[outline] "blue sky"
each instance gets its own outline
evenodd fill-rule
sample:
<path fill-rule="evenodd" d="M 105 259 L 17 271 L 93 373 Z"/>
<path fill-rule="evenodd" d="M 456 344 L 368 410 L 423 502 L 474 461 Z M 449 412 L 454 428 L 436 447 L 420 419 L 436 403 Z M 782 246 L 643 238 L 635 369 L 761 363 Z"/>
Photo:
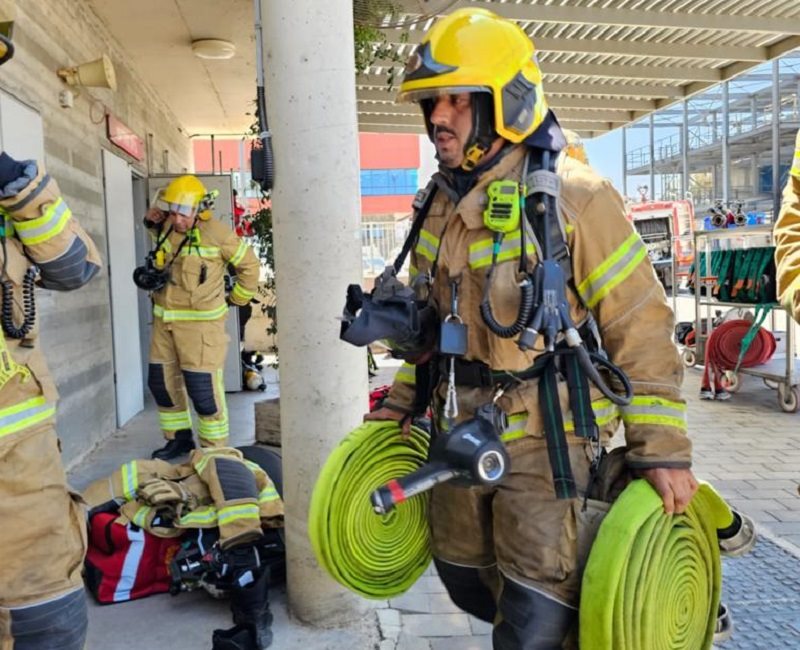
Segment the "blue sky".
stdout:
<path fill-rule="evenodd" d="M 607 134 L 591 139 L 584 140 L 586 150 L 591 166 L 602 175 L 611 179 L 616 188 L 622 192 L 622 129 L 617 129 Z"/>

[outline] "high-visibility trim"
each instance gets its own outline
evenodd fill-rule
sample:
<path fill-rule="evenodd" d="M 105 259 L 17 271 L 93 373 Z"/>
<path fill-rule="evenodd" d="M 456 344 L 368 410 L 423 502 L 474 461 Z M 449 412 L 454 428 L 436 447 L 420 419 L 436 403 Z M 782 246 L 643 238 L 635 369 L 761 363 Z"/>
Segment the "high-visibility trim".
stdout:
<path fill-rule="evenodd" d="M 469 266 L 473 269 L 490 266 L 492 262 L 492 255 L 494 243 L 492 238 L 487 238 L 474 243 L 469 246 Z M 521 244 L 520 231 L 514 233 L 505 237 L 498 248 L 497 259 L 497 263 L 519 258 L 521 254 Z M 536 254 L 536 247 L 529 238 L 526 242 L 526 251 L 528 255 Z"/>
<path fill-rule="evenodd" d="M 219 509 L 217 515 L 217 523 L 221 526 L 240 520 L 260 520 L 260 512 L 257 504 L 237 504 L 239 505 L 226 506 Z"/>
<path fill-rule="evenodd" d="M 223 303 L 217 308 L 210 310 L 168 310 L 159 305 L 154 305 L 153 312 L 154 316 L 161 318 L 163 322 L 190 321 L 203 321 L 216 320 L 225 316 L 228 309 L 227 305 Z"/>
<path fill-rule="evenodd" d="M 47 402 L 43 396 L 38 396 L 0 410 L 0 438 L 17 432 L 34 425 L 44 422 L 55 415 L 55 407 Z"/>
<path fill-rule="evenodd" d="M 238 247 L 236 251 L 231 257 L 228 262 L 235 267 L 239 265 L 243 259 L 248 249 L 248 245 L 244 241 L 240 241 Z"/>
<path fill-rule="evenodd" d="M 263 503 L 275 501 L 281 499 L 274 485 L 270 485 L 261 490 L 259 497 L 259 503 Z"/>
<path fill-rule="evenodd" d="M 794 297 L 797 292 L 800 291 L 800 273 L 792 280 L 792 281 L 787 289 L 783 293 L 782 306 L 791 313 L 793 312 L 794 304 Z"/>
<path fill-rule="evenodd" d="M 613 253 L 584 279 L 578 286 L 578 291 L 587 306 L 591 308 L 596 305 L 617 286 L 630 276 L 635 269 L 647 256 L 647 250 L 637 232 L 633 232 Z"/>
<path fill-rule="evenodd" d="M 661 397 L 643 396 L 635 396 L 630 405 L 621 408 L 623 421 L 627 424 L 651 424 L 675 427 L 685 431 L 687 427 L 686 422 L 686 404 L 679 402 L 672 401 Z"/>
<path fill-rule="evenodd" d="M 597 426 L 603 426 L 617 419 L 620 415 L 618 408 L 608 399 L 604 398 L 592 401 L 592 406 Z M 527 436 L 528 413 L 524 412 L 509 416 L 509 425 L 501 436 L 501 440 L 507 442 Z M 562 413 L 562 418 L 565 432 L 575 432 L 575 424 L 570 412 Z"/>
<path fill-rule="evenodd" d="M 217 521 L 217 513 L 216 508 L 212 505 L 197 509 L 182 516 L 179 520 L 179 525 L 184 526 L 191 526 L 195 525 L 199 526 L 216 525 Z"/>
<path fill-rule="evenodd" d="M 159 423 L 162 431 L 177 431 L 183 429 L 192 429 L 191 413 L 187 410 L 176 412 L 159 411 Z"/>
<path fill-rule="evenodd" d="M 255 291 L 251 291 L 244 288 L 237 282 L 231 291 L 231 299 L 236 302 L 241 303 L 249 303 L 250 301 L 255 295 Z"/>
<path fill-rule="evenodd" d="M 395 380 L 405 384 L 414 386 L 416 383 L 416 366 L 405 361 L 398 369 L 395 375 Z"/>
<path fill-rule="evenodd" d="M 421 229 L 419 235 L 419 239 L 415 249 L 418 254 L 432 262 L 435 261 L 438 251 L 440 243 L 440 239 L 425 229 Z"/>
<path fill-rule="evenodd" d="M 216 440 L 225 439 L 229 434 L 229 424 L 226 416 L 223 420 L 209 420 L 199 419 L 198 428 L 198 434 L 200 438 L 211 440 Z"/>
<path fill-rule="evenodd" d="M 219 247 L 209 246 L 206 247 L 193 245 L 189 247 L 184 247 L 181 251 L 181 257 L 194 255 L 206 258 L 214 258 L 219 257 L 221 249 Z"/>
<path fill-rule="evenodd" d="M 24 245 L 29 246 L 42 243 L 56 236 L 62 232 L 71 216 L 71 210 L 60 196 L 56 201 L 49 205 L 41 217 L 29 220 L 15 222 L 16 233 Z"/>
<path fill-rule="evenodd" d="M 123 492 L 123 496 L 128 500 L 131 500 L 135 497 L 138 486 L 138 478 L 137 461 L 134 460 L 122 465 L 121 470 L 121 480 Z"/>
<path fill-rule="evenodd" d="M 790 172 L 791 175 L 797 178 L 800 178 L 800 148 L 796 148 L 794 153 L 793 162 Z"/>
<path fill-rule="evenodd" d="M 419 272 L 417 268 L 413 265 L 409 264 L 409 278 L 412 283 L 413 283 L 413 281 L 417 276 Z"/>
<path fill-rule="evenodd" d="M 150 506 L 140 506 L 137 510 L 132 519 L 132 523 L 142 528 L 146 526 L 148 513 L 149 514 L 152 509 Z"/>

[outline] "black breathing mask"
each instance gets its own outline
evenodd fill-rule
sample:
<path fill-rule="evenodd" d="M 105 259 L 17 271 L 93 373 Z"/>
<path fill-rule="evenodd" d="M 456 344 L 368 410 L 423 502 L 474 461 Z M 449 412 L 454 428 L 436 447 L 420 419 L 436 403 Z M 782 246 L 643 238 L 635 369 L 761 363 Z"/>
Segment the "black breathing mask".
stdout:
<path fill-rule="evenodd" d="M 436 310 L 425 301 L 418 300 L 413 289 L 402 283 L 397 277 L 394 266 L 388 266 L 375 281 L 375 287 L 369 294 L 365 294 L 361 286 L 353 284 L 348 286 L 339 339 L 357 346 L 364 346 L 379 340 L 389 348 L 395 357 L 403 357 L 423 352 L 433 347 L 437 330 L 438 318 Z"/>
<path fill-rule="evenodd" d="M 137 267 L 133 273 L 133 280 L 138 288 L 150 292 L 161 290 L 167 284 L 169 277 L 169 268 L 157 268 L 155 262 L 155 252 L 151 252 L 145 259 L 145 264 Z"/>

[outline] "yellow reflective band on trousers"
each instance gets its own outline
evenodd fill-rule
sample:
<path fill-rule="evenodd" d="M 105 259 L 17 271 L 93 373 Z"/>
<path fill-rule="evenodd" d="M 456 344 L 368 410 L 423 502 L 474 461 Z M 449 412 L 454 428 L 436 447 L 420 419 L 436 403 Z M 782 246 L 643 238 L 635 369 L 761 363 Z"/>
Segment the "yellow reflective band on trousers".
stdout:
<path fill-rule="evenodd" d="M 429 436 L 423 429 L 413 426 L 408 440 L 402 440 L 399 423 L 391 421 L 375 421 L 364 423 L 349 433 L 332 451 L 322 468 L 313 490 L 309 512 L 309 535 L 317 560 L 335 580 L 345 587 L 364 597 L 384 600 L 404 593 L 422 576 L 431 561 L 430 534 L 427 521 L 428 494 L 421 494 L 408 499 L 387 515 L 375 515 L 370 500 L 370 492 L 390 481 L 418 469 L 427 459 Z"/>
<path fill-rule="evenodd" d="M 245 255 L 247 251 L 248 247 L 244 241 L 240 241 L 237 249 L 233 256 L 228 260 L 230 264 L 236 267 L 241 262 Z"/>
<path fill-rule="evenodd" d="M 71 216 L 71 211 L 60 196 L 56 201 L 49 205 L 41 217 L 24 221 L 17 221 L 15 225 L 16 233 L 24 245 L 29 246 L 43 243 L 56 236 L 62 232 Z"/>
<path fill-rule="evenodd" d="M 395 375 L 395 380 L 411 386 L 416 385 L 416 366 L 410 363 L 404 362 L 397 371 Z"/>
<path fill-rule="evenodd" d="M 12 406 L 0 409 L 0 437 L 10 435 L 34 425 L 41 423 L 55 416 L 55 407 L 47 402 L 43 396 L 38 396 Z"/>
<path fill-rule="evenodd" d="M 628 485 L 603 520 L 592 546 L 582 581 L 579 614 L 580 647 L 592 650 L 709 650 L 712 646 L 721 591 L 721 567 L 717 531 L 733 524 L 732 511 L 710 485 L 702 484 L 683 515 L 664 514 L 662 499 L 645 480 L 639 479 Z"/>
<path fill-rule="evenodd" d="M 260 514 L 257 504 L 240 504 L 231 506 L 224 506 L 217 511 L 217 519 L 218 525 L 222 526 L 227 525 L 235 521 L 246 520 L 260 520 Z"/>
<path fill-rule="evenodd" d="M 223 303 L 217 308 L 210 310 L 168 310 L 159 305 L 154 305 L 153 310 L 154 316 L 161 318 L 163 322 L 190 321 L 201 321 L 216 320 L 225 316 L 228 310 L 227 305 Z"/>
<path fill-rule="evenodd" d="M 185 411 L 173 412 L 159 411 L 159 420 L 160 428 L 164 431 L 176 431 L 184 429 L 192 429 L 191 413 L 186 409 Z"/>
<path fill-rule="evenodd" d="M 608 399 L 602 398 L 592 402 L 592 406 L 597 426 L 601 427 L 617 419 L 620 415 L 618 408 Z M 521 438 L 527 435 L 527 413 L 523 412 L 508 416 L 509 426 L 501 436 L 504 443 Z M 575 431 L 574 421 L 570 412 L 562 413 L 562 416 L 565 431 L 571 433 Z"/>
<path fill-rule="evenodd" d="M 634 231 L 616 251 L 585 278 L 578 286 L 578 292 L 588 308 L 594 307 L 617 286 L 630 276 L 647 255 L 647 249 L 638 234 Z"/>
<path fill-rule="evenodd" d="M 198 434 L 201 439 L 212 440 L 223 440 L 227 438 L 229 434 L 229 426 L 227 406 L 225 394 L 223 369 L 218 369 L 215 374 L 215 400 L 217 401 L 218 413 L 219 419 L 211 419 L 204 416 L 198 416 Z"/>
<path fill-rule="evenodd" d="M 474 243 L 469 246 L 468 258 L 470 268 L 475 269 L 490 266 L 492 262 L 493 240 L 488 238 Z M 504 238 L 499 248 L 497 259 L 497 263 L 519 258 L 521 254 L 521 243 L 520 230 Z M 528 255 L 533 255 L 536 251 L 535 247 L 530 238 L 526 238 L 526 250 Z"/>
<path fill-rule="evenodd" d="M 440 243 L 440 239 L 425 229 L 421 229 L 418 242 L 415 250 L 418 254 L 432 262 L 435 261 Z"/>
<path fill-rule="evenodd" d="M 254 291 L 250 291 L 245 289 L 237 282 L 231 291 L 231 298 L 236 302 L 242 303 L 246 303 L 250 301 L 256 293 Z"/>
<path fill-rule="evenodd" d="M 138 487 L 138 475 L 137 462 L 134 460 L 122 465 L 121 470 L 121 479 L 123 491 L 123 496 L 129 501 L 135 498 Z"/>
<path fill-rule="evenodd" d="M 675 427 L 685 431 L 687 427 L 686 422 L 686 404 L 672 401 L 660 397 L 644 396 L 635 396 L 629 406 L 621 407 L 623 421 L 627 424 L 649 424 Z"/>
<path fill-rule="evenodd" d="M 268 486 L 261 490 L 259 497 L 259 503 L 265 503 L 281 499 L 275 487 L 273 486 Z"/>

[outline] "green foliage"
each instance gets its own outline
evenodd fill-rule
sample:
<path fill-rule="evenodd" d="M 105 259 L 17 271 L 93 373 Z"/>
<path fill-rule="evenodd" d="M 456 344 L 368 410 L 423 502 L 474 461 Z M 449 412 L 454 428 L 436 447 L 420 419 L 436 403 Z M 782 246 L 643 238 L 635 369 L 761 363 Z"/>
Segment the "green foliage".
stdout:
<path fill-rule="evenodd" d="M 361 74 L 378 60 L 384 60 L 400 64 L 404 63 L 404 57 L 398 55 L 394 48 L 380 28 L 381 24 L 396 19 L 400 6 L 391 0 L 354 0 L 353 6 L 354 16 L 354 48 L 356 73 Z M 394 67 L 387 77 L 387 83 L 390 87 L 394 80 Z M 405 31 L 400 38 L 401 42 L 405 42 L 409 36 Z"/>

